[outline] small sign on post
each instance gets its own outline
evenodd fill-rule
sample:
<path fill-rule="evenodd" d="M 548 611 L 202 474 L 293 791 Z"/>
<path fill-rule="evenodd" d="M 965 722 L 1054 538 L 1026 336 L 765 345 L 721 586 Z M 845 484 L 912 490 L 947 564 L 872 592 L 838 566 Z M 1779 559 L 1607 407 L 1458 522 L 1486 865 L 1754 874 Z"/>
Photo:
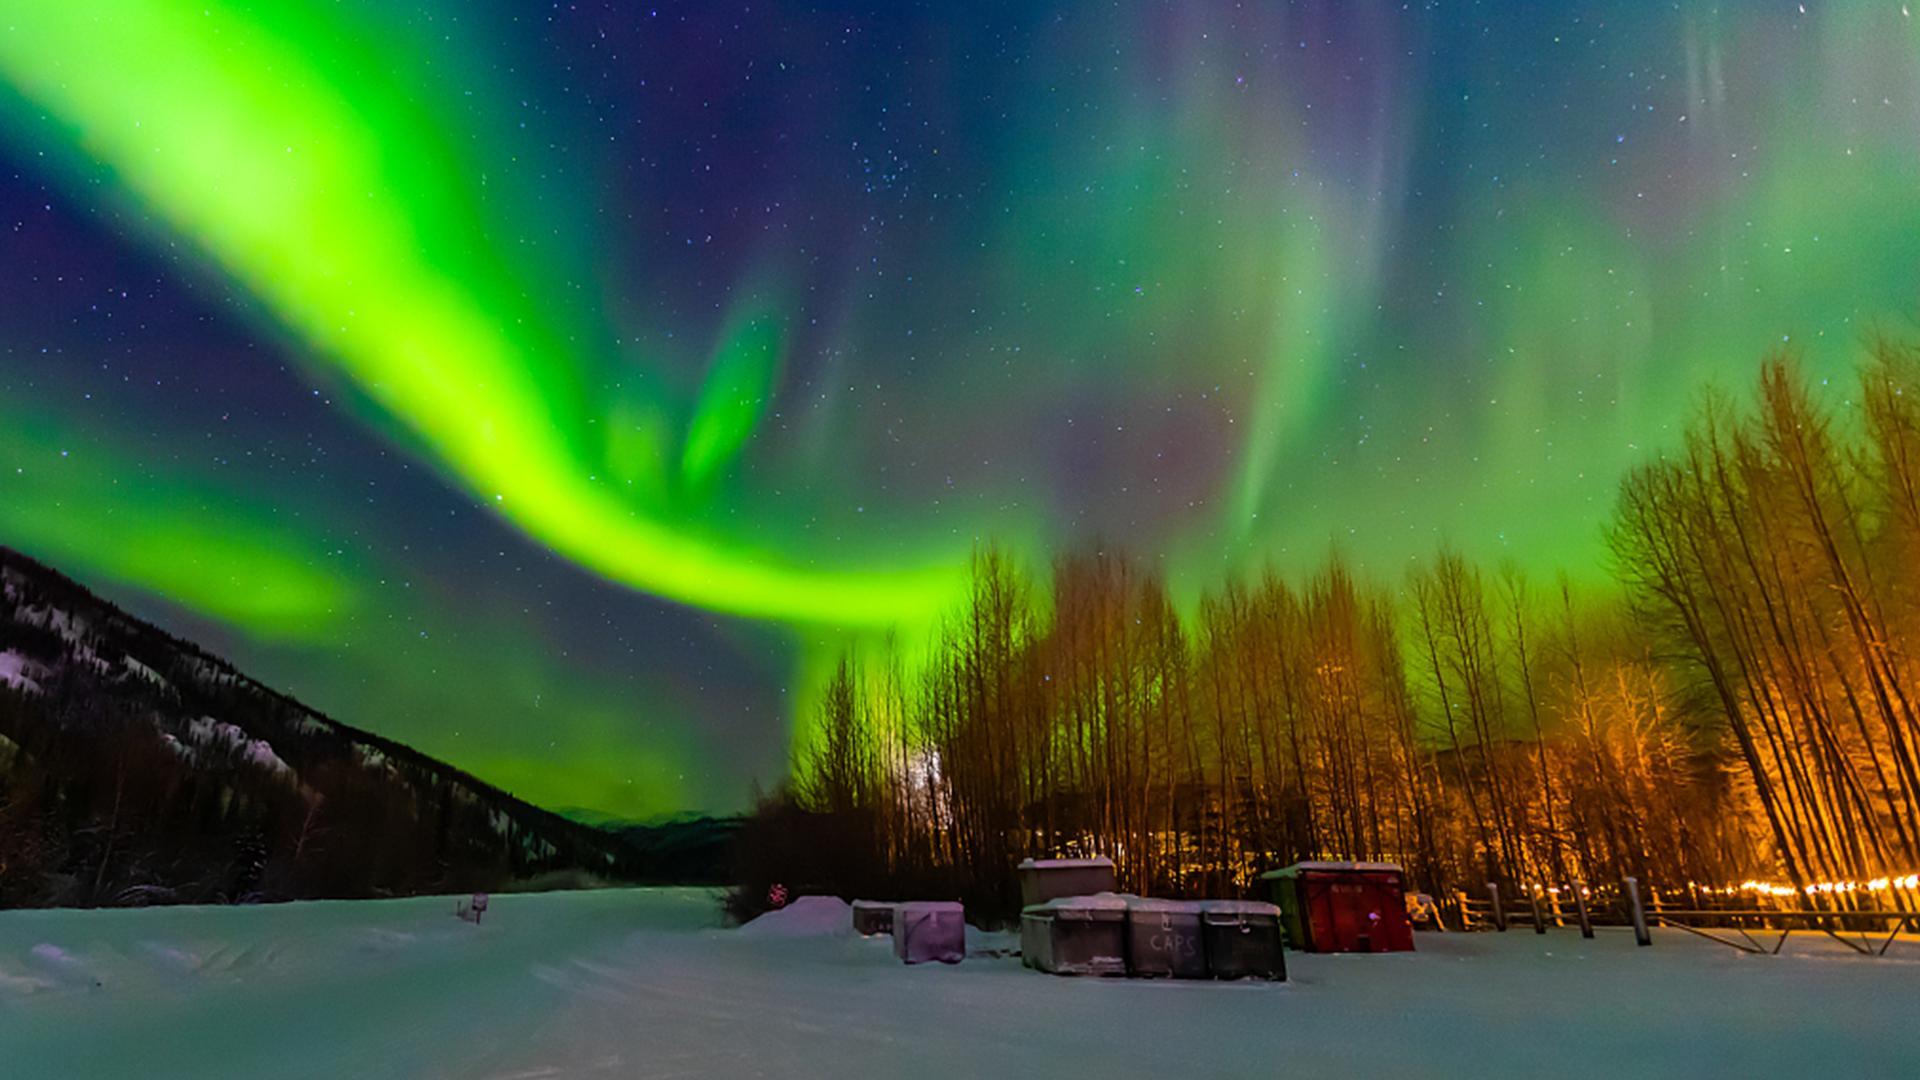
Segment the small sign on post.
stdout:
<path fill-rule="evenodd" d="M 478 925 L 488 905 L 488 895 L 483 892 L 476 892 L 469 900 L 456 902 L 456 917 L 464 921 L 471 921 Z"/>

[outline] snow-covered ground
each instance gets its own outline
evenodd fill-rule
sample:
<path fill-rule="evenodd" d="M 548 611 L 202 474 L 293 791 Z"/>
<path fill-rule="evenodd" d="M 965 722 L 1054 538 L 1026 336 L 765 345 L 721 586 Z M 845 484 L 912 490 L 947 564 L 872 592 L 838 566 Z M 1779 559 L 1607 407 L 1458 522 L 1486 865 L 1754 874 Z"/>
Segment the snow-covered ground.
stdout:
<path fill-rule="evenodd" d="M 1387 956 L 1288 956 L 1294 979 L 1285 985 L 1137 982 L 1040 976 L 1007 957 L 910 968 L 895 963 L 888 944 L 797 925 L 751 932 L 717 929 L 712 895 L 700 890 L 627 890 L 495 897 L 481 927 L 455 919 L 452 898 L 243 907 L 0 913 L 0 1075 L 7 1078 L 166 1077 L 908 1077 L 1378 1075 L 1735 1076 L 1920 1076 L 1920 941 L 1900 941 L 1887 960 L 1862 959 L 1814 936 L 1797 937 L 1783 957 L 1754 957 L 1670 931 L 1642 950 L 1619 930 L 1585 943 L 1574 932 L 1420 936 L 1418 953 Z"/>

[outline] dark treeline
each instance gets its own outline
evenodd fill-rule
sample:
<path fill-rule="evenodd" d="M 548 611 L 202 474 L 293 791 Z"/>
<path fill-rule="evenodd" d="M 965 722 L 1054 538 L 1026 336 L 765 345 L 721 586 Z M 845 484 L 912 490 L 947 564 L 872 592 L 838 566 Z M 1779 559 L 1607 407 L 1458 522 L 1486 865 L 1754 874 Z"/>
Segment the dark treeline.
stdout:
<path fill-rule="evenodd" d="M 824 690 L 790 790 L 769 801 L 746 836 L 741 898 L 748 907 L 768 881 L 841 892 L 957 894 L 985 913 L 1010 913 L 1018 901 L 1013 865 L 1024 856 L 1103 852 L 1116 860 L 1123 889 L 1172 895 L 1253 893 L 1257 873 L 1306 857 L 1398 860 L 1425 891 L 1616 881 L 1626 874 L 1665 884 L 1868 879 L 1920 867 L 1920 704 L 1907 642 L 1920 635 L 1920 586 L 1909 571 L 1920 554 L 1920 366 L 1906 349 L 1878 346 L 1844 412 L 1821 407 L 1785 359 L 1766 364 L 1752 409 L 1709 399 L 1677 451 L 1626 478 L 1610 531 L 1614 588 L 1584 592 L 1440 553 L 1399 583 L 1358 581 L 1336 557 L 1301 582 L 1273 575 L 1222 584 L 1181 613 L 1158 578 L 1109 550 L 1065 556 L 1037 584 L 994 550 L 977 556 L 970 597 L 915 665 L 892 655 L 843 662 Z"/>
<path fill-rule="evenodd" d="M 231 751 L 185 759 L 148 718 L 144 705 L 94 693 L 61 694 L 63 686 L 37 700 L 0 689 L 0 907 L 143 905 L 153 903 L 222 903 L 307 897 L 363 897 L 496 886 L 512 878 L 510 861 L 502 846 L 472 843 L 472 813 L 441 790 L 445 805 L 418 805 L 415 788 L 395 783 L 379 769 L 342 756 L 308 761 L 298 786 Z"/>
<path fill-rule="evenodd" d="M 562 819 L 404 745 L 333 721 L 242 675 L 224 662 L 121 611 L 43 565 L 0 547 L 0 669 L 12 677 L 0 679 L 0 908 L 365 897 L 639 878 L 670 859 L 606 833 Z"/>

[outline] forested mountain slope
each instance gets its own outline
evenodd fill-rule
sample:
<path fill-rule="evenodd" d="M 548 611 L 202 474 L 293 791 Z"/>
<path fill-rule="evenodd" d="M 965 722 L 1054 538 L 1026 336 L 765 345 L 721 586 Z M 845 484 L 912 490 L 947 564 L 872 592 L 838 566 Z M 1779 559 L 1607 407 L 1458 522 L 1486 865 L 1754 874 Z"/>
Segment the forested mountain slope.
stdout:
<path fill-rule="evenodd" d="M 565 870 L 617 878 L 645 877 L 636 849 L 621 838 L 547 812 L 395 741 L 337 722 L 248 677 L 217 657 L 121 611 L 59 573 L 0 546 L 0 907 L 372 896 L 499 887 L 515 879 Z"/>

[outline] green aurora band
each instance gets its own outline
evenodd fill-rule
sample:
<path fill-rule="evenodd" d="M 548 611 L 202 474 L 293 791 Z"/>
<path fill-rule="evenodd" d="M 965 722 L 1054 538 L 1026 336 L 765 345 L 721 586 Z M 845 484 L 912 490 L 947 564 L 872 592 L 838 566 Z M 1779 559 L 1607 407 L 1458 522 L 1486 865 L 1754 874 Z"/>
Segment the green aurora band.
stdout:
<path fill-rule="evenodd" d="M 394 60 L 367 43 L 364 56 L 315 56 L 301 46 L 342 47 L 301 5 L 284 5 L 276 21 L 223 5 L 152 0 L 82 0 L 76 3 L 14 5 L 0 40 L 0 68 L 17 88 L 57 116 L 87 155 L 109 166 L 118 181 L 253 291 L 318 354 L 340 365 L 371 400 L 402 420 L 456 477 L 497 503 L 503 515 L 554 550 L 616 580 L 674 600 L 735 614 L 860 626 L 923 622 L 956 596 L 965 551 L 921 570 L 834 572 L 799 567 L 743 543 L 723 544 L 675 527 L 666 505 L 650 505 L 615 487 L 606 466 L 587 457 L 580 367 L 515 289 L 477 222 L 460 212 L 474 197 L 452 162 L 426 151 L 441 139 L 394 88 L 370 74 Z M 720 357 L 714 386 L 686 441 L 688 482 L 705 485 L 752 432 L 776 350 L 766 324 L 753 324 Z M 660 473 L 664 465 L 643 460 L 615 472 Z M 665 455 L 662 445 L 626 446 L 630 455 Z"/>
<path fill-rule="evenodd" d="M 237 285 L 241 320 L 266 341 L 254 400 L 339 390 L 362 437 L 343 476 L 205 462 L 159 402 L 83 399 L 101 342 L 0 342 L 0 541 L 233 629 L 236 660 L 289 689 L 546 802 L 632 813 L 734 805 L 785 758 L 777 737 L 847 642 L 914 641 L 960 596 L 969 549 L 991 538 L 1036 567 L 1061 546 L 1106 537 L 1150 559 L 1187 601 L 1228 574 L 1310 568 L 1332 547 L 1388 584 L 1440 542 L 1537 573 L 1604 578 L 1603 525 L 1623 470 L 1668 447 L 1704 383 L 1739 390 L 1765 351 L 1792 348 L 1815 377 L 1842 384 L 1868 334 L 1910 335 L 1920 284 L 1920 31 L 1899 3 L 1584 5 L 1497 0 L 1470 13 L 1365 3 L 1143 5 L 1104 15 L 946 3 L 910 18 L 883 4 L 817 13 L 783 2 L 722 16 L 693 5 L 572 17 L 434 0 L 0 0 L 0 150 L 72 205 L 105 209 L 115 241 L 150 252 L 192 251 L 177 277 Z M 401 480 L 413 460 L 485 512 L 451 525 L 520 570 L 511 530 L 566 564 L 684 608 L 614 649 L 568 637 L 624 634 L 633 609 L 575 615 L 543 592 L 559 573 L 536 565 L 537 586 L 435 580 L 440 533 L 343 493 L 346 479 Z M 596 111 L 624 93 L 640 102 L 616 129 Z M 679 196 L 672 205 L 619 206 L 637 191 Z M 652 65 L 590 54 L 610 39 Z"/>

